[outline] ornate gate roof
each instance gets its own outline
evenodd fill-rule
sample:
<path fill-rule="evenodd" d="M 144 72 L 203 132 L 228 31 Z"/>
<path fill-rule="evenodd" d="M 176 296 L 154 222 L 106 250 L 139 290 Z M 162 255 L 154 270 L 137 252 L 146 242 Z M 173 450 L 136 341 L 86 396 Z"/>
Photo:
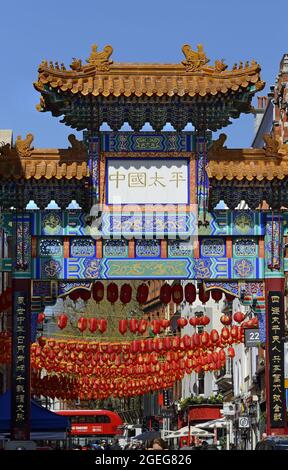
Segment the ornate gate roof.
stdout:
<path fill-rule="evenodd" d="M 84 66 L 81 59 L 73 59 L 69 70 L 62 64 L 44 61 L 40 65 L 38 71 L 38 79 L 34 86 L 41 94 L 40 105 L 36 108 L 40 111 L 51 111 L 54 116 L 64 115 L 63 122 L 68 125 L 79 130 L 91 127 L 97 129 L 103 122 L 107 122 L 113 130 L 119 130 L 124 122 L 128 122 L 134 130 L 140 130 L 145 122 L 149 122 L 155 130 L 159 131 L 169 121 L 179 132 L 191 121 L 196 128 L 216 130 L 228 125 L 229 119 L 238 117 L 241 112 L 250 112 L 252 96 L 264 87 L 264 82 L 260 78 L 260 66 L 255 61 L 236 64 L 229 71 L 223 60 L 216 60 L 213 66 L 207 65 L 209 61 L 200 43 L 195 52 L 188 44 L 182 48 L 185 58 L 181 63 L 175 64 L 141 63 L 114 63 L 110 58 L 113 51 L 112 46 L 106 46 L 102 52 L 97 52 L 97 46 L 93 44 L 91 53 Z"/>

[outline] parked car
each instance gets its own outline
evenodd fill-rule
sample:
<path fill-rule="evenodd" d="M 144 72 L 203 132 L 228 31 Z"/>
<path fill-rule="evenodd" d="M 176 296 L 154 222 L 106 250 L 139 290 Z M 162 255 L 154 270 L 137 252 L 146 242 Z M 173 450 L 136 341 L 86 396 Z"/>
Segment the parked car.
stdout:
<path fill-rule="evenodd" d="M 270 436 L 256 444 L 255 450 L 288 450 L 288 435 L 284 436 Z"/>

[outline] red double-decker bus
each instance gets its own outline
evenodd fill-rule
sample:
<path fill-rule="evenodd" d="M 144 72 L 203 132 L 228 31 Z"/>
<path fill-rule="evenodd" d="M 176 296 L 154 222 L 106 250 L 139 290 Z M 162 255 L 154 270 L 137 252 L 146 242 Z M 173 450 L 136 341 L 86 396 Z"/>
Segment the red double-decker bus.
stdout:
<path fill-rule="evenodd" d="M 121 427 L 123 425 L 123 421 L 117 413 L 107 410 L 60 410 L 54 412 L 60 415 L 68 417 L 70 420 L 70 437 L 73 441 L 77 440 L 79 442 L 80 437 L 83 443 L 89 441 L 106 438 L 111 438 L 122 434 Z"/>

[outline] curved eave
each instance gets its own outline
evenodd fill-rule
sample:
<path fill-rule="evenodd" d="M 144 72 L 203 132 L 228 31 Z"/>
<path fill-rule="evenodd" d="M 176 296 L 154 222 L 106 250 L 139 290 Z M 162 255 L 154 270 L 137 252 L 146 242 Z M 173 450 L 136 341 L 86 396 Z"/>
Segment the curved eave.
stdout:
<path fill-rule="evenodd" d="M 59 180 L 63 179 L 70 180 L 74 179 L 79 181 L 90 176 L 87 156 L 68 149 L 34 149 L 29 157 L 18 158 L 14 153 L 0 161 L 0 179 L 2 180 L 37 180 L 44 179 L 49 180 L 54 179 Z"/>
<path fill-rule="evenodd" d="M 37 91 L 42 92 L 47 85 L 56 91 L 71 93 L 73 95 L 79 94 L 83 96 L 90 95 L 95 97 L 102 96 L 106 98 L 113 96 L 117 98 L 121 96 L 128 98 L 134 96 L 139 98 L 145 96 L 150 97 L 155 96 L 159 97 L 166 96 L 170 97 L 177 96 L 181 97 L 186 96 L 191 97 L 198 96 L 202 97 L 207 96 L 226 95 L 230 90 L 236 92 L 241 88 L 244 89 L 251 85 L 255 85 L 255 91 L 259 91 L 264 88 L 265 83 L 261 81 L 259 73 L 255 71 L 250 75 L 248 71 L 243 74 L 218 75 L 214 76 L 201 73 L 197 74 L 188 74 L 165 76 L 152 75 L 148 76 L 130 75 L 123 75 L 116 76 L 112 74 L 106 75 L 85 76 L 85 77 L 74 76 L 68 77 L 53 73 L 48 70 L 39 74 L 38 80 L 34 85 Z"/>

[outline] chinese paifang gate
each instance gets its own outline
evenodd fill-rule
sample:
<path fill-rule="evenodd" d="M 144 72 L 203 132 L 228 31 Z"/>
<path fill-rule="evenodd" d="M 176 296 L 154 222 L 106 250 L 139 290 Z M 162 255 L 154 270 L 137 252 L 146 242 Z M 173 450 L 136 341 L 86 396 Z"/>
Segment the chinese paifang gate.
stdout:
<path fill-rule="evenodd" d="M 17 138 L 14 146 L 6 145 L 1 148 L 0 171 L 1 226 L 10 243 L 10 252 L 1 262 L 1 271 L 9 273 L 12 289 L 13 334 L 12 367 L 13 371 L 12 396 L 14 401 L 12 431 L 13 438 L 29 438 L 30 361 L 32 365 L 32 386 L 43 394 L 42 378 L 48 395 L 56 396 L 58 387 L 72 397 L 75 382 L 82 396 L 132 395 L 169 386 L 194 368 L 193 355 L 197 347 L 191 340 L 165 338 L 148 339 L 100 343 L 99 336 L 78 342 L 65 337 L 64 329 L 62 339 L 42 339 L 29 348 L 31 325 L 45 306 L 54 304 L 58 297 L 79 294 L 86 300 L 91 296 L 96 299 L 105 282 L 110 290 L 112 304 L 118 301 L 117 287 L 121 288 L 120 299 L 124 305 L 130 284 L 145 294 L 145 282 L 151 279 L 191 281 L 190 288 L 198 282 L 208 291 L 224 292 L 233 299 L 244 292 L 246 301 L 256 303 L 262 341 L 266 341 L 267 364 L 283 369 L 277 358 L 284 350 L 273 356 L 271 313 L 274 300 L 279 313 L 274 320 L 283 329 L 283 304 L 285 272 L 288 266 L 281 247 L 287 228 L 288 214 L 280 208 L 287 207 L 288 146 L 270 136 L 264 149 L 230 149 L 225 146 L 226 134 L 213 141 L 211 132 L 220 130 L 241 114 L 252 112 L 251 101 L 256 92 L 263 89 L 259 64 L 254 61 L 236 64 L 230 70 L 222 59 L 211 65 L 200 43 L 196 51 L 188 45 L 183 46 L 183 60 L 176 64 L 118 63 L 111 59 L 113 49 L 109 45 L 99 52 L 94 44 L 85 65 L 80 59 L 73 59 L 69 69 L 64 64 L 42 61 L 34 87 L 40 94 L 39 112 L 50 112 L 71 128 L 83 131 L 83 141 L 70 134 L 67 149 L 33 148 L 33 134 Z M 268 429 L 283 433 L 285 406 L 283 385 L 270 396 L 269 388 L 276 376 L 271 366 L 266 375 Z M 52 199 L 61 210 L 46 209 Z M 78 320 L 79 329 L 85 331 L 85 317 Z M 59 328 L 65 328 L 65 315 L 58 319 Z M 77 201 L 79 209 L 68 210 L 71 201 Z M 26 209 L 32 199 L 39 210 Z M 194 126 L 194 132 L 183 131 L 188 123 Z M 107 123 L 112 131 L 101 131 L 102 123 Z M 220 201 L 224 201 L 227 209 L 215 209 Z M 90 320 L 90 333 L 95 333 L 96 323 Z M 140 131 L 147 122 L 154 131 Z M 107 320 L 101 323 L 103 331 L 110 328 Z M 222 360 L 215 345 L 216 363 Z M 129 124 L 131 131 L 120 130 L 125 123 Z M 174 131 L 162 131 L 167 122 Z M 142 357 L 144 364 L 133 362 L 135 357 Z M 130 357 L 132 364 L 125 365 L 125 354 Z M 272 397 L 276 396 L 278 407 L 276 413 Z M 237 209 L 244 200 L 247 210 Z M 2 311 L 11 305 L 2 301 Z M 183 294 L 174 292 L 176 301 Z"/>

